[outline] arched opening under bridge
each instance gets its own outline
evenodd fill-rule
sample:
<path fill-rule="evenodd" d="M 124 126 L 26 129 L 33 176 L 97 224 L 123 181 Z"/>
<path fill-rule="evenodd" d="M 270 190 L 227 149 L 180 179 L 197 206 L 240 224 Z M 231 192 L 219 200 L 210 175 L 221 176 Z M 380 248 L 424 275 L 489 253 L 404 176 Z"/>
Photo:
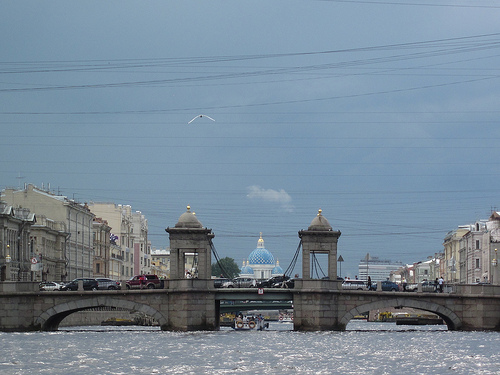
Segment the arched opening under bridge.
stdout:
<path fill-rule="evenodd" d="M 339 319 L 339 323 L 345 327 L 354 318 L 368 311 L 378 310 L 382 311 L 389 308 L 403 308 L 405 307 L 420 310 L 434 314 L 440 317 L 444 322 L 449 330 L 456 330 L 460 328 L 462 324 L 458 316 L 451 310 L 446 307 L 436 303 L 408 298 L 395 298 L 393 299 L 376 301 L 360 305 L 348 311 Z"/>
<path fill-rule="evenodd" d="M 41 331 L 54 331 L 58 330 L 60 323 L 68 316 L 77 312 L 102 307 L 113 307 L 118 309 L 138 312 L 150 317 L 156 321 L 161 326 L 167 325 L 167 319 L 162 313 L 147 305 L 118 298 L 99 296 L 101 297 L 93 297 L 76 301 L 67 302 L 51 307 L 36 318 L 35 324 L 40 326 Z"/>

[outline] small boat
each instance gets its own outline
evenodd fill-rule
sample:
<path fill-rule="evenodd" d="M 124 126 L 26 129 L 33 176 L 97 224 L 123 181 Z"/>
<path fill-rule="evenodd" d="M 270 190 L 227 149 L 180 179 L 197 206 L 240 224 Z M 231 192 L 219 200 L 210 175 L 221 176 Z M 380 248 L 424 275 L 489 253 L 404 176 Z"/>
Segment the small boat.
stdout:
<path fill-rule="evenodd" d="M 263 330 L 269 328 L 269 323 L 265 322 L 265 320 L 261 317 L 246 316 L 244 317 L 238 316 L 233 322 L 232 328 L 236 330 Z"/>

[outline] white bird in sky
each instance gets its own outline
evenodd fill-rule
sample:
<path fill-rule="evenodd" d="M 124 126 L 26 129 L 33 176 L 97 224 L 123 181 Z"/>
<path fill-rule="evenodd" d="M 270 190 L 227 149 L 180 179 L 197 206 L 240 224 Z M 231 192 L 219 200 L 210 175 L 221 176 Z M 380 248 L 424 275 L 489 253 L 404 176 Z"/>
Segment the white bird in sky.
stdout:
<path fill-rule="evenodd" d="M 215 122 L 216 121 L 212 118 L 206 115 L 201 114 L 199 115 L 198 115 L 188 122 L 188 124 L 192 123 L 195 119 L 205 117 Z"/>

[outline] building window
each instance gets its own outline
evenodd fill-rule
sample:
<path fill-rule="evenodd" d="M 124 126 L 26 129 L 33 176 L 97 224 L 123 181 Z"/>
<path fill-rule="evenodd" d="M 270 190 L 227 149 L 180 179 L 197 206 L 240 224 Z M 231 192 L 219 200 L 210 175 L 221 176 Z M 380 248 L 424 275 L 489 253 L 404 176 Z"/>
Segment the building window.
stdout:
<path fill-rule="evenodd" d="M 476 240 L 476 249 L 480 249 L 480 241 L 478 240 Z"/>
<path fill-rule="evenodd" d="M 475 268 L 478 269 L 480 268 L 480 260 L 481 259 L 477 258 L 475 260 Z"/>

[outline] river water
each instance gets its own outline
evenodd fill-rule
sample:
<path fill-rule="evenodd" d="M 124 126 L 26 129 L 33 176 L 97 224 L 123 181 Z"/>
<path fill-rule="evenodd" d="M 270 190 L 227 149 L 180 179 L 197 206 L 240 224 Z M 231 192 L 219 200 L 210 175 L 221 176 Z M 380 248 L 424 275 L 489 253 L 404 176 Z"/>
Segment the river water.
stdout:
<path fill-rule="evenodd" d="M 500 374 L 500 332 L 457 332 L 447 331 L 445 326 L 397 326 L 393 323 L 373 323 L 362 321 L 351 321 L 344 332 L 293 332 L 289 323 L 270 323 L 270 331 L 234 331 L 227 327 L 217 332 L 164 332 L 152 327 L 74 327 L 54 332 L 10 333 L 0 333 L 0 375 L 20 374 L 83 374 L 87 375 L 104 374 L 331 374 Z"/>

